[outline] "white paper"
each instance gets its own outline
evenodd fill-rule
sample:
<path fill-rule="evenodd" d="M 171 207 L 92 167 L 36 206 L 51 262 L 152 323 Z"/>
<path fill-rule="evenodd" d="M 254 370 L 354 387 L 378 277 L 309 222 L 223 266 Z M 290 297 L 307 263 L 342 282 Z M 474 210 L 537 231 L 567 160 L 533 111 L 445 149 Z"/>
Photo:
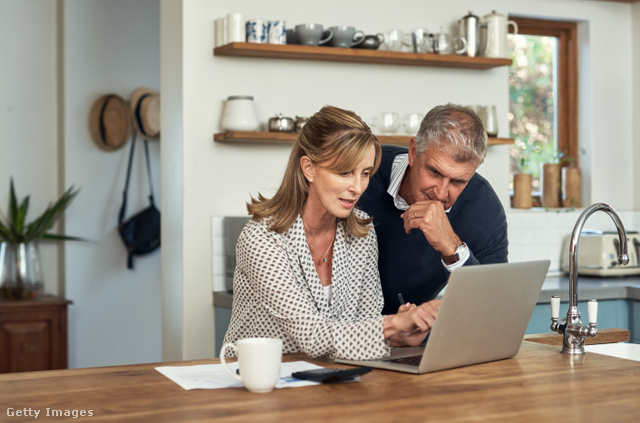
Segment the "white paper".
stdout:
<path fill-rule="evenodd" d="M 217 389 L 224 388 L 243 387 L 242 383 L 238 381 L 228 374 L 221 364 L 208 364 L 209 365 L 174 366 L 156 367 L 156 370 L 186 390 L 199 389 Z M 292 372 L 314 369 L 323 367 L 304 361 L 297 361 L 293 362 L 282 362 L 280 370 L 280 379 L 276 385 L 278 389 L 285 388 L 307 386 L 321 384 L 318 382 L 296 379 L 291 377 Z M 237 362 L 227 363 L 231 371 L 235 371 L 238 367 Z"/>

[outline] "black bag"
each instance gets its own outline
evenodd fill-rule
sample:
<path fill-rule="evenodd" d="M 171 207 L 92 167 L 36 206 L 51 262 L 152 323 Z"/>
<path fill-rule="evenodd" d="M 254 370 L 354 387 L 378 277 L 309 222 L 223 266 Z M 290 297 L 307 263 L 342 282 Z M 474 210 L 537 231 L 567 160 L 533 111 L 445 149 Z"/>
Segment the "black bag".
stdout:
<path fill-rule="evenodd" d="M 124 221 L 124 216 L 126 212 L 127 194 L 134 152 L 136 137 L 136 133 L 134 129 L 132 140 L 125 187 L 123 194 L 123 202 L 119 212 L 118 221 L 118 230 L 121 237 L 128 252 L 127 268 L 133 269 L 133 256 L 138 255 L 144 255 L 152 252 L 160 246 L 160 213 L 155 206 L 152 185 L 150 165 L 148 149 L 148 142 L 145 138 L 144 144 L 150 191 L 149 199 L 151 205 Z"/>

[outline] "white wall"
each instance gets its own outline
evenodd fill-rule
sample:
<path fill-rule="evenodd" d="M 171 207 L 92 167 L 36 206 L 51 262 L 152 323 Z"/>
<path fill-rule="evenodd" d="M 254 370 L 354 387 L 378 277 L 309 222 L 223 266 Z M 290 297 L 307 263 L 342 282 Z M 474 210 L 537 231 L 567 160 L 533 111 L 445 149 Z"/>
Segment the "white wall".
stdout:
<path fill-rule="evenodd" d="M 144 258 L 134 258 L 134 270 L 126 269 L 126 252 L 116 230 L 118 213 L 122 200 L 130 143 L 116 152 L 104 152 L 96 147 L 88 133 L 88 113 L 94 101 L 103 94 L 116 93 L 127 99 L 135 88 L 146 86 L 159 90 L 160 43 L 158 0 L 138 0 L 134 2 L 123 0 L 65 0 L 61 31 L 63 39 L 62 91 L 64 134 L 64 181 L 77 183 L 83 188 L 75 208 L 67 217 L 67 231 L 91 239 L 95 243 L 67 243 L 65 256 L 66 296 L 74 302 L 69 311 L 69 344 L 70 366 L 75 367 L 142 362 L 161 359 L 161 263 L 159 250 Z M 139 140 L 136 149 L 128 196 L 127 217 L 148 206 L 148 184 L 142 144 Z M 159 142 L 155 141 L 149 145 L 156 205 L 161 203 Z"/>
<path fill-rule="evenodd" d="M 64 296 L 74 302 L 69 308 L 69 366 L 78 367 L 157 361 L 161 359 L 161 284 L 160 253 L 136 260 L 134 271 L 126 270 L 126 252 L 116 232 L 117 216 L 122 197 L 129 146 L 114 152 L 106 152 L 97 148 L 89 134 L 88 119 L 91 106 L 101 94 L 114 93 L 127 98 L 134 89 L 141 86 L 160 87 L 159 0 L 67 0 L 59 2 L 48 0 L 0 0 L 0 103 L 0 182 L 0 204 L 4 210 L 8 197 L 9 176 L 13 175 L 19 195 L 31 194 L 32 218 L 71 184 L 82 189 L 65 216 L 65 233 L 86 238 L 93 242 L 71 242 L 45 247 L 44 252 L 45 292 Z M 128 216 L 146 206 L 148 191 L 142 151 L 137 151 L 130 188 Z M 156 202 L 161 202 L 159 143 L 154 141 L 150 146 Z"/>
<path fill-rule="evenodd" d="M 633 104 L 632 127 L 632 145 L 634 146 L 632 154 L 634 166 L 633 166 L 634 172 L 632 178 L 632 187 L 634 184 L 634 209 L 640 210 L 640 189 L 638 186 L 640 183 L 640 166 L 636 165 L 640 162 L 640 3 L 635 3 L 632 8 L 632 19 L 633 25 L 632 40 L 632 48 L 633 66 L 632 70 L 633 78 Z"/>
<path fill-rule="evenodd" d="M 0 9 L 0 107 L 0 210 L 7 213 L 10 177 L 14 180 L 16 192 L 20 199 L 30 195 L 30 206 L 27 218 L 30 222 L 47 207 L 48 203 L 59 197 L 59 158 L 57 137 L 58 123 L 56 72 L 56 47 L 57 35 L 55 2 L 47 0 L 35 0 L 27 2 L 19 0 L 0 0 Z M 55 244 L 41 245 L 42 266 L 49 271 L 44 275 L 46 292 L 57 292 L 59 288 L 59 271 L 58 261 L 60 248 Z"/>

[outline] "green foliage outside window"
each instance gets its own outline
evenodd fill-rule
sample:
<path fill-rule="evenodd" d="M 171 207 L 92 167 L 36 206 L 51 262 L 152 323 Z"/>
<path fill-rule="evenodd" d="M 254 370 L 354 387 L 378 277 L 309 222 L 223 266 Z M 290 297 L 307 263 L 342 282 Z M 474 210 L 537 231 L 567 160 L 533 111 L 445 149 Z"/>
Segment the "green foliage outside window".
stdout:
<path fill-rule="evenodd" d="M 509 54 L 513 62 L 509 69 L 509 109 L 510 134 L 515 140 L 510 152 L 511 168 L 513 172 L 520 171 L 532 174 L 534 191 L 539 188 L 539 175 L 541 163 L 557 162 L 558 157 L 556 143 L 556 125 L 555 121 L 556 105 L 556 93 L 555 68 L 558 40 L 554 37 L 525 35 L 509 35 Z"/>

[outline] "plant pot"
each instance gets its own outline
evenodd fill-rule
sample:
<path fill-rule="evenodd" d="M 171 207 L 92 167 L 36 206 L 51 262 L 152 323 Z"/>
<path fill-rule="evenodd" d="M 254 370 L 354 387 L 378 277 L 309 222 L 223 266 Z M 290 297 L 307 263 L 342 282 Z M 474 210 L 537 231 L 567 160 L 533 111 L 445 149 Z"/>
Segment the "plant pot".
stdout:
<path fill-rule="evenodd" d="M 532 208 L 532 175 L 524 173 L 516 173 L 513 175 L 514 181 L 514 190 L 513 201 L 512 208 Z"/>
<path fill-rule="evenodd" d="M 0 242 L 0 297 L 10 300 L 33 299 L 39 297 L 42 293 L 44 285 L 42 277 L 39 252 L 37 243 L 33 242 L 29 243 L 20 243 L 16 244 L 7 242 Z"/>
<path fill-rule="evenodd" d="M 541 180 L 542 178 L 541 184 L 542 188 L 541 203 L 542 207 L 551 208 L 557 208 L 561 206 L 561 165 L 554 163 L 546 163 L 542 165 Z"/>
<path fill-rule="evenodd" d="M 580 168 L 576 167 L 564 167 L 562 170 L 562 203 L 563 207 L 573 207 L 577 208 L 581 207 L 581 175 Z"/>

